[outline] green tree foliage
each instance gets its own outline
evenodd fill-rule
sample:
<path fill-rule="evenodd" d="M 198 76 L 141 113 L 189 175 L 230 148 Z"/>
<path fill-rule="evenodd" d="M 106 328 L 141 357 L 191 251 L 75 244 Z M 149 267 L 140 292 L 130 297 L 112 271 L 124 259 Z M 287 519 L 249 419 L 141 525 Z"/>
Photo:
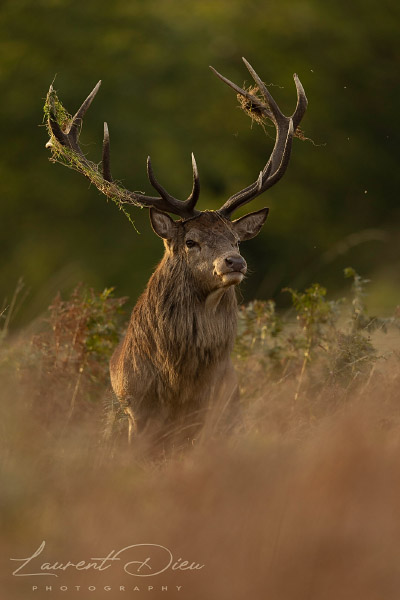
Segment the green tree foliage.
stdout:
<path fill-rule="evenodd" d="M 142 235 L 138 236 L 121 213 L 80 176 L 47 160 L 45 127 L 40 127 L 45 96 L 52 80 L 67 110 L 72 114 L 100 77 L 104 83 L 85 120 L 81 141 L 91 161 L 100 161 L 103 120 L 110 125 L 113 174 L 129 189 L 151 191 L 145 172 L 145 159 L 150 153 L 158 177 L 177 197 L 186 197 L 191 186 L 190 151 L 195 151 L 202 182 L 201 208 L 217 208 L 224 199 L 256 178 L 272 148 L 273 130 L 260 128 L 237 109 L 235 96 L 207 69 L 210 63 L 239 84 L 250 81 L 239 57 L 246 56 L 269 85 L 281 108 L 288 113 L 294 108 L 295 91 L 291 75 L 297 71 L 309 96 L 309 109 L 302 125 L 309 141 L 295 140 L 291 164 L 283 181 L 254 203 L 254 209 L 269 205 L 272 211 L 263 233 L 243 250 L 254 273 L 244 289 L 245 299 L 274 297 L 285 286 L 306 288 L 314 279 L 327 286 L 338 283 L 336 273 L 350 263 L 370 277 L 383 265 L 392 284 L 399 283 L 396 253 L 399 248 L 395 235 L 400 216 L 397 192 L 399 175 L 395 158 L 398 142 L 397 108 L 399 103 L 397 78 L 399 5 L 392 0 L 383 0 L 378 7 L 369 0 L 346 2 L 233 0 L 183 2 L 179 0 L 149 1 L 4 0 L 0 16 L 2 106 L 0 236 L 1 244 L 0 299 L 9 296 L 17 278 L 22 275 L 33 290 L 26 319 L 42 309 L 58 289 L 70 290 L 81 280 L 98 287 L 116 285 L 120 293 L 138 296 L 162 251 L 161 243 L 149 230 L 147 212 L 134 208 L 133 217 Z"/>

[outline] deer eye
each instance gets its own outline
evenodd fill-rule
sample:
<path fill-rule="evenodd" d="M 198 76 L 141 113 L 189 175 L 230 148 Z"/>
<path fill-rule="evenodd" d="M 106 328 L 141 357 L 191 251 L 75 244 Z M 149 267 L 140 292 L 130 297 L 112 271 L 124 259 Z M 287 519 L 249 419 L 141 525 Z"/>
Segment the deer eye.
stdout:
<path fill-rule="evenodd" d="M 185 241 L 187 248 L 191 248 L 197 245 L 197 243 L 193 240 L 189 239 Z"/>

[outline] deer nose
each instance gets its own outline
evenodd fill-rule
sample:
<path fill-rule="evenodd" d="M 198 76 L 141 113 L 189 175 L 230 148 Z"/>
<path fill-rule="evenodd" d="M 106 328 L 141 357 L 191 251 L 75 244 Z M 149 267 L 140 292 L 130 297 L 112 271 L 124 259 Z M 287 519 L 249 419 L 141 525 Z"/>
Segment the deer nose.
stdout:
<path fill-rule="evenodd" d="M 246 261 L 239 255 L 235 256 L 229 256 L 225 258 L 225 263 L 227 267 L 233 271 L 242 272 L 246 271 L 247 267 Z"/>

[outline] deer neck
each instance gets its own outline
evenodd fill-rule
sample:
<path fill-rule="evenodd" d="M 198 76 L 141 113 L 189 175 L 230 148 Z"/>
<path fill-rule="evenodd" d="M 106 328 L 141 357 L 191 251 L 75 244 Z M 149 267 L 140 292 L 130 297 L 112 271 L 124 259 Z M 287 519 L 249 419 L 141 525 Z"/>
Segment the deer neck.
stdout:
<path fill-rule="evenodd" d="M 226 288 L 222 292 L 200 293 L 191 273 L 183 262 L 171 261 L 164 258 L 152 276 L 145 291 L 134 309 L 131 324 L 132 357 L 135 361 L 139 355 L 151 355 L 151 359 L 166 381 L 180 389 L 183 377 L 189 380 L 198 380 L 206 373 L 210 374 L 223 360 L 228 359 L 233 346 L 236 333 L 237 313 L 237 302 L 234 288 Z"/>
<path fill-rule="evenodd" d="M 160 295 L 159 299 L 169 304 L 175 303 L 183 310 L 195 311 L 200 311 L 210 316 L 215 315 L 219 310 L 237 313 L 237 304 L 234 286 L 221 287 L 207 291 L 199 289 L 192 274 L 183 261 L 179 261 L 172 259 L 165 255 L 152 277 L 151 287 L 155 286 Z"/>
<path fill-rule="evenodd" d="M 215 315 L 223 299 L 229 298 L 230 299 L 236 299 L 234 291 L 231 287 L 229 288 L 218 288 L 212 291 L 206 296 L 204 304 L 205 312 L 209 314 L 210 316 Z"/>

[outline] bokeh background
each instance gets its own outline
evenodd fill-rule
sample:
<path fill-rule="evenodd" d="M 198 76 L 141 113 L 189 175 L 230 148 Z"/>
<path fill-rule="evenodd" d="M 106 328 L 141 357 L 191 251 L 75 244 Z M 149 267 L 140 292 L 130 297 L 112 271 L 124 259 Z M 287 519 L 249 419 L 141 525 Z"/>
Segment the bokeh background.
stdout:
<path fill-rule="evenodd" d="M 317 280 L 338 295 L 343 284 L 342 269 L 349 265 L 372 280 L 370 303 L 389 313 L 398 302 L 400 287 L 400 221 L 398 149 L 399 65 L 398 29 L 400 5 L 393 0 L 381 0 L 378 5 L 370 0 L 246 0 L 112 0 L 3 0 L 0 15 L 2 118 L 0 173 L 0 299 L 10 297 L 19 277 L 23 277 L 30 294 L 15 323 L 27 322 L 42 312 L 57 291 L 68 292 L 80 281 L 98 289 L 115 285 L 117 295 L 130 295 L 132 305 L 162 254 L 162 243 L 151 231 L 146 210 L 132 209 L 139 236 L 121 212 L 78 174 L 48 160 L 46 129 L 42 125 L 44 97 L 52 80 L 67 109 L 73 113 L 99 79 L 104 83 L 86 118 L 81 139 L 90 159 L 100 160 L 103 121 L 108 120 L 111 134 L 113 175 L 131 189 L 152 192 L 145 171 L 146 156 L 151 154 L 157 177 L 175 196 L 185 198 L 191 187 L 190 152 L 195 152 L 201 176 L 201 208 L 217 208 L 226 198 L 255 179 L 274 143 L 237 108 L 236 96 L 209 71 L 210 64 L 240 85 L 251 82 L 240 58 L 244 55 L 261 75 L 286 113 L 291 113 L 296 101 L 292 74 L 297 71 L 307 92 L 310 106 L 301 126 L 311 141 L 295 140 L 291 164 L 282 182 L 252 203 L 255 210 L 266 205 L 272 210 L 262 234 L 242 248 L 253 272 L 242 289 L 242 299 L 273 298 L 281 305 L 286 301 L 280 290 L 287 285 L 300 288 Z"/>

